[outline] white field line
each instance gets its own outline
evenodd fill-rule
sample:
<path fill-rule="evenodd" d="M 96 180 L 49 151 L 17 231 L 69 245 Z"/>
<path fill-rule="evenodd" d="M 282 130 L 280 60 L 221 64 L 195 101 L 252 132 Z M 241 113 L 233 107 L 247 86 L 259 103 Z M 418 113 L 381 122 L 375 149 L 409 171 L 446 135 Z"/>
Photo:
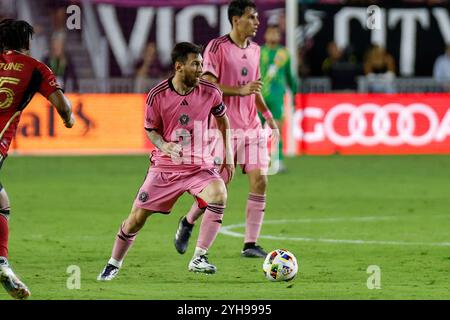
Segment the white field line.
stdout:
<path fill-rule="evenodd" d="M 282 240 L 313 242 L 331 243 L 340 244 L 367 244 L 388 245 L 411 246 L 439 246 L 446 247 L 450 246 L 450 242 L 417 242 L 395 241 L 373 240 L 355 240 L 337 239 L 319 238 L 297 237 L 291 237 L 267 235 L 259 235 L 261 239 Z M 291 220 L 272 220 L 264 221 L 264 224 L 278 224 L 301 223 L 321 223 L 347 221 L 361 221 L 365 222 L 385 220 L 394 220 L 399 219 L 392 216 L 376 217 L 372 217 L 339 218 L 321 218 L 313 219 L 315 218 Z M 236 224 L 224 226 L 223 225 L 219 233 L 230 236 L 243 238 L 245 234 L 232 231 L 232 229 L 245 227 L 245 223 Z"/>

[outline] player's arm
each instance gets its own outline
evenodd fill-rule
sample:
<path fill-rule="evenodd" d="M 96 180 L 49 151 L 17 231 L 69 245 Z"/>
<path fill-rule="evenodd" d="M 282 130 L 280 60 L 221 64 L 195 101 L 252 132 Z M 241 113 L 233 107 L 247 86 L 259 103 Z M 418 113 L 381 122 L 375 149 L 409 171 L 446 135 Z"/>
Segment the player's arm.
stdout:
<path fill-rule="evenodd" d="M 220 84 L 215 76 L 210 73 L 206 73 L 201 77 L 208 81 L 216 84 L 221 90 L 225 96 L 246 96 L 251 94 L 255 94 L 261 91 L 263 83 L 259 80 L 250 82 L 243 86 L 231 86 Z"/>
<path fill-rule="evenodd" d="M 48 66 L 40 62 L 37 62 L 36 67 L 36 71 L 39 72 L 42 78 L 38 91 L 55 107 L 58 113 L 63 120 L 64 124 L 67 128 L 71 128 L 74 124 L 75 120 L 72 113 L 72 108 L 70 102 L 63 93 L 63 92 L 57 81 L 55 76 Z"/>
<path fill-rule="evenodd" d="M 148 137 L 155 147 L 165 154 L 171 157 L 176 159 L 180 157 L 181 147 L 179 144 L 172 142 L 168 142 L 164 140 L 162 136 L 158 133 L 156 129 L 146 128 L 146 132 Z"/>
<path fill-rule="evenodd" d="M 272 129 L 272 136 L 278 138 L 279 136 L 279 130 L 278 126 L 275 121 L 271 112 L 267 106 L 263 97 L 261 93 L 257 93 L 256 96 L 255 103 L 256 101 L 257 110 L 261 113 L 269 127 Z"/>
<path fill-rule="evenodd" d="M 232 149 L 231 138 L 228 133 L 230 128 L 229 120 L 226 114 L 225 114 L 220 117 L 215 117 L 218 129 L 222 133 L 223 144 L 225 147 L 225 159 L 222 164 L 219 171 L 222 172 L 225 168 L 229 174 L 229 181 L 231 181 L 234 175 L 235 168 L 234 165 L 234 159 Z"/>
<path fill-rule="evenodd" d="M 73 115 L 71 106 L 70 102 L 65 96 L 62 91 L 58 89 L 53 92 L 48 98 L 48 99 L 55 108 L 63 121 L 65 126 L 69 128 L 73 127 L 75 120 Z"/>

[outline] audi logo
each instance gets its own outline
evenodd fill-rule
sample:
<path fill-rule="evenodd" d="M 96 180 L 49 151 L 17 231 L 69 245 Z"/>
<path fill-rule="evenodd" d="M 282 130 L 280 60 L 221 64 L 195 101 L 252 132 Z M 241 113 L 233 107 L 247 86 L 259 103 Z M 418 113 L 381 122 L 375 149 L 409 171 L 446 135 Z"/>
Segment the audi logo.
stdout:
<path fill-rule="evenodd" d="M 302 110 L 297 110 L 294 115 L 293 133 L 296 140 L 302 140 L 309 143 L 313 143 L 328 140 L 339 146 L 350 146 L 356 144 L 371 146 L 382 144 L 389 146 L 398 146 L 404 144 L 415 146 L 422 146 L 434 141 L 440 142 L 450 136 L 450 111 L 449 109 L 441 120 L 434 108 L 422 103 L 414 103 L 406 106 L 398 103 L 392 103 L 381 106 L 373 103 L 367 103 L 357 106 L 350 103 L 342 103 L 336 105 L 326 112 L 320 107 L 308 107 Z M 310 121 L 314 123 L 312 131 L 303 132 L 302 121 Z"/>

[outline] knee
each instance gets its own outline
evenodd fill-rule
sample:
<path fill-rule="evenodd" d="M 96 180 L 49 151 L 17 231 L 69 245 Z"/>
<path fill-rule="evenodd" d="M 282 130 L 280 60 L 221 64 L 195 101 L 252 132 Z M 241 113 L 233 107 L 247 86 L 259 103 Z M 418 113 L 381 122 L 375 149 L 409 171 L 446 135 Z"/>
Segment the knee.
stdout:
<path fill-rule="evenodd" d="M 252 180 L 252 189 L 257 192 L 262 194 L 265 193 L 267 187 L 268 181 L 267 176 L 261 175 Z"/>
<path fill-rule="evenodd" d="M 10 214 L 10 206 L 8 197 L 6 192 L 0 182 L 0 188 L 1 186 L 0 193 L 0 214 L 8 218 Z"/>
<path fill-rule="evenodd" d="M 3 202 L 8 202 L 9 200 L 8 201 L 8 196 L 4 187 L 0 182 L 0 200 L 3 204 Z"/>
<path fill-rule="evenodd" d="M 209 196 L 210 200 L 209 202 L 211 203 L 223 205 L 226 205 L 227 199 L 227 191 L 225 186 L 224 184 L 218 186 L 212 190 L 211 191 Z"/>

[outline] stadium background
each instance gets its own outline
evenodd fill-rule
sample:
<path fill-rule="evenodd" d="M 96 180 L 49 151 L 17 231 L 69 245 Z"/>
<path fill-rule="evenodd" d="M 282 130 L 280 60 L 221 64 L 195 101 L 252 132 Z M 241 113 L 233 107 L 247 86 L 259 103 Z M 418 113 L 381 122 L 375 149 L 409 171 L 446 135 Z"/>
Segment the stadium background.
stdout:
<path fill-rule="evenodd" d="M 95 279 L 109 253 L 117 226 L 126 214 L 147 166 L 147 154 L 152 147 L 142 129 L 145 94 L 153 85 L 170 73 L 169 52 L 177 41 L 192 41 L 202 45 L 230 30 L 226 14 L 226 1 L 174 1 L 129 0 L 59 1 L 1 0 L 0 16 L 25 19 L 38 28 L 32 53 L 44 61 L 55 43 L 63 46 L 70 68 L 60 75 L 73 106 L 77 123 L 73 130 L 65 130 L 46 100 L 36 96 L 24 113 L 7 164 L 2 170 L 2 182 L 8 187 L 13 206 L 11 249 L 17 272 L 30 280 L 37 299 L 351 299 L 449 299 L 447 282 L 449 234 L 448 191 L 450 140 L 449 82 L 433 78 L 433 63 L 450 42 L 449 1 L 256 1 L 262 24 L 255 41 L 262 45 L 265 25 L 275 22 L 284 27 L 284 40 L 294 58 L 294 69 L 300 78 L 299 94 L 285 96 L 286 121 L 283 131 L 289 173 L 271 176 L 266 219 L 270 221 L 263 228 L 262 244 L 265 248 L 288 247 L 300 258 L 300 274 L 293 284 L 275 287 L 267 284 L 261 275 L 259 261 L 240 261 L 236 251 L 240 246 L 246 190 L 246 177 L 239 174 L 231 189 L 224 234 L 219 236 L 216 247 L 225 257 L 213 256 L 224 269 L 215 280 L 182 275 L 186 262 L 176 254 L 171 242 L 176 222 L 191 204 L 188 197 L 183 197 L 170 217 L 156 217 L 141 235 L 121 275 L 128 283 L 96 284 Z M 369 45 L 383 44 L 395 60 L 396 72 L 394 79 L 374 79 L 363 74 L 363 61 Z M 353 57 L 335 75 L 324 74 L 322 67 L 331 40 Z M 81 290 L 67 290 L 65 267 L 78 264 L 83 272 Z M 368 265 L 379 265 L 383 273 L 382 290 L 370 290 L 366 285 Z M 381 8 L 381 30 L 367 29 L 368 6 L 373 4 Z M 75 11 L 66 11 L 72 4 L 81 9 L 81 27 L 70 30 L 66 22 Z M 147 71 L 139 73 L 142 58 L 149 53 L 156 55 Z M 48 268 L 41 259 L 61 262 L 44 274 L 32 267 Z M 196 289 L 178 289 L 185 281 L 198 285 Z M 157 273 L 168 262 L 168 272 Z M 210 290 L 211 281 L 217 290 Z M 149 277 L 148 283 L 139 277 Z"/>

